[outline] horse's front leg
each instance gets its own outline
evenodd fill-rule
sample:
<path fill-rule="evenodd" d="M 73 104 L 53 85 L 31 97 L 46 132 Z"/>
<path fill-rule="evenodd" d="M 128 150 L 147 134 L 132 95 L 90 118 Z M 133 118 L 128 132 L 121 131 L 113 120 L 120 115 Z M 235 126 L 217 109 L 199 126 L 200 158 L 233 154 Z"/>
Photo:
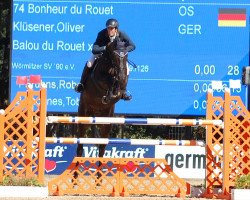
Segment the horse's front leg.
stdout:
<path fill-rule="evenodd" d="M 110 124 L 106 124 L 104 125 L 100 125 L 100 137 L 103 138 L 109 138 L 110 133 L 112 125 Z M 106 145 L 99 145 L 99 157 L 103 157 L 104 153 L 105 153 L 105 149 Z"/>
<path fill-rule="evenodd" d="M 87 129 L 89 125 L 83 124 L 78 124 L 78 127 L 77 138 L 81 138 L 85 136 L 86 132 Z M 83 153 L 83 144 L 78 144 L 77 148 L 77 152 L 76 153 L 77 157 L 81 157 Z"/>

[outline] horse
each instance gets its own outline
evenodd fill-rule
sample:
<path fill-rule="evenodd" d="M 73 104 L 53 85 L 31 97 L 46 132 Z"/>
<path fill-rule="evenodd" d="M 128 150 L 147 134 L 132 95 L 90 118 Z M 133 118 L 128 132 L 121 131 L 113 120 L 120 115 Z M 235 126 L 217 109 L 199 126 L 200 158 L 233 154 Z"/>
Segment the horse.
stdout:
<path fill-rule="evenodd" d="M 125 90 L 127 84 L 128 78 L 127 73 L 128 51 L 127 51 L 124 43 L 117 40 L 115 40 L 106 46 L 106 49 L 100 57 L 96 60 L 90 75 L 86 80 L 84 90 L 80 97 L 78 111 L 78 116 L 105 117 L 113 117 L 114 115 L 115 105 L 121 98 Z M 91 125 L 92 137 L 97 138 L 108 138 L 111 130 L 111 124 L 96 125 L 83 124 L 78 124 L 78 137 L 83 137 L 86 133 L 86 131 Z M 78 144 L 77 149 L 77 156 L 81 158 L 83 151 L 83 144 Z M 106 145 L 99 145 L 99 157 L 103 157 Z M 97 130 L 96 126 L 99 128 Z"/>

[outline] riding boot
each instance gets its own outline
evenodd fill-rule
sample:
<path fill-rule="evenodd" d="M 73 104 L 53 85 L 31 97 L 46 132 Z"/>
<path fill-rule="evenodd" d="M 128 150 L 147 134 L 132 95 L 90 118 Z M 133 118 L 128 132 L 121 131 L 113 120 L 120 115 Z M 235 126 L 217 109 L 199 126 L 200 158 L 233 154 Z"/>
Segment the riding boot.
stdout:
<path fill-rule="evenodd" d="M 87 64 L 86 64 L 82 73 L 82 74 L 81 78 L 80 83 L 78 83 L 75 87 L 75 91 L 79 93 L 82 93 L 84 89 L 84 84 L 85 84 L 87 79 L 90 73 L 91 69 L 91 68 L 88 67 Z"/>

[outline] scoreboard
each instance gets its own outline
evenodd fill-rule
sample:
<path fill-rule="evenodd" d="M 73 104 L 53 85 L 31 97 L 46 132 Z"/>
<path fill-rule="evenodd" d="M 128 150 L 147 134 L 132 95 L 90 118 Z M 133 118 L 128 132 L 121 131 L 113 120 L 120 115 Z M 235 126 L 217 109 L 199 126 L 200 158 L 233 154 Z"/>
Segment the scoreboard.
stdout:
<path fill-rule="evenodd" d="M 86 62 L 91 56 L 91 51 L 98 32 L 104 28 L 106 20 L 110 18 L 116 18 L 119 22 L 121 30 L 125 31 L 136 45 L 136 49 L 129 53 L 129 59 L 137 65 L 136 69 L 129 64 L 130 71 L 129 80 L 127 88 L 134 98 L 130 101 L 125 102 L 121 100 L 116 106 L 115 113 L 130 114 L 184 115 L 204 116 L 206 109 L 206 94 L 209 88 L 212 88 L 212 81 L 221 81 L 223 88 L 215 91 L 223 96 L 224 87 L 231 87 L 231 94 L 241 96 L 243 100 L 247 99 L 247 88 L 243 85 L 236 87 L 231 86 L 230 81 L 241 81 L 242 68 L 249 65 L 249 13 L 250 5 L 249 0 L 164 0 L 148 1 L 144 0 L 124 0 L 116 1 L 90 0 L 86 1 L 82 0 L 13 0 L 12 29 L 11 80 L 11 99 L 13 99 L 17 91 L 25 90 L 24 86 L 15 85 L 16 76 L 28 76 L 32 74 L 40 74 L 48 89 L 47 98 L 48 112 L 62 112 L 66 113 L 77 112 L 80 95 L 74 91 L 74 87 L 80 80 L 81 74 Z"/>

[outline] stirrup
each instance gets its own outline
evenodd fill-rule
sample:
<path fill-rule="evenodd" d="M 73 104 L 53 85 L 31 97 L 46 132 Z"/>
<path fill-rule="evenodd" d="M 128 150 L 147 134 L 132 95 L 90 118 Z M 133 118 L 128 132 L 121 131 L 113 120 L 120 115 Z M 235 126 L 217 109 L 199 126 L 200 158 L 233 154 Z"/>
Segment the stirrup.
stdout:
<path fill-rule="evenodd" d="M 84 88 L 83 84 L 82 83 L 78 83 L 74 88 L 74 90 L 78 93 L 82 93 Z"/>

